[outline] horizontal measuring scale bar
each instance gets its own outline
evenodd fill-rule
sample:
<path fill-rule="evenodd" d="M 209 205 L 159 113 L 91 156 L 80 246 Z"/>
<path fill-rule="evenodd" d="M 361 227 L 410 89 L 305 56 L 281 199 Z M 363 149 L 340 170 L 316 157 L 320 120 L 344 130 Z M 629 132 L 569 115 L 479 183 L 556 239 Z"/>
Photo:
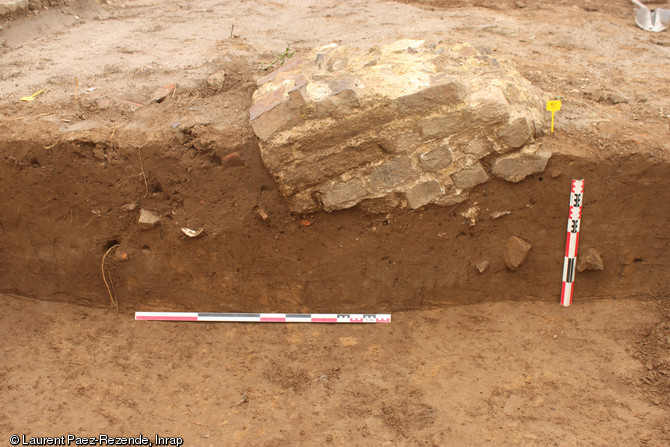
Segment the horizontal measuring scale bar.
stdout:
<path fill-rule="evenodd" d="M 202 313 L 180 312 L 135 312 L 135 320 L 172 321 L 192 321 L 215 322 L 269 322 L 292 323 L 391 323 L 391 314 L 290 314 L 268 313 Z"/>

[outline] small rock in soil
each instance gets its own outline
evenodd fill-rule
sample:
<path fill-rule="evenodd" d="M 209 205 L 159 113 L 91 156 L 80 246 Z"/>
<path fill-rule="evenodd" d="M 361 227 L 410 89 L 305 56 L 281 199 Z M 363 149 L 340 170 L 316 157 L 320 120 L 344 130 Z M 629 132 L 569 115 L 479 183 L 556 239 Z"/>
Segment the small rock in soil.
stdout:
<path fill-rule="evenodd" d="M 209 86 L 216 90 L 222 90 L 225 80 L 226 74 L 224 70 L 220 70 L 208 76 L 207 81 Z"/>
<path fill-rule="evenodd" d="M 532 247 L 530 243 L 516 236 L 509 237 L 506 242 L 506 248 L 504 258 L 507 268 L 514 271 L 525 261 Z"/>
<path fill-rule="evenodd" d="M 480 273 L 484 273 L 486 271 L 490 264 L 488 261 L 484 260 L 480 262 L 479 262 L 476 264 L 475 265 L 477 269 Z"/>
<path fill-rule="evenodd" d="M 600 271 L 604 270 L 604 265 L 600 253 L 594 248 L 588 248 L 578 257 L 577 262 L 577 271 L 581 272 L 589 270 Z"/>
<path fill-rule="evenodd" d="M 242 158 L 238 152 L 234 152 L 227 155 L 223 158 L 223 166 L 228 167 L 234 167 L 247 166 L 247 164 L 243 158 Z"/>
<path fill-rule="evenodd" d="M 151 97 L 154 102 L 160 103 L 169 95 L 175 90 L 176 86 L 175 84 L 171 84 L 160 87 L 154 91 Z"/>
<path fill-rule="evenodd" d="M 261 207 L 255 209 L 255 211 L 256 215 L 262 220 L 264 221 L 268 219 L 269 216 L 268 215 Z"/>
<path fill-rule="evenodd" d="M 468 225 L 472 227 L 476 224 L 477 218 L 480 210 L 479 207 L 473 206 L 460 213 L 459 214 L 466 219 Z"/>
<path fill-rule="evenodd" d="M 494 220 L 504 216 L 507 215 L 511 214 L 511 211 L 507 210 L 505 211 L 498 211 L 491 213 L 491 219 L 493 219 Z"/>
<path fill-rule="evenodd" d="M 181 230 L 184 234 L 190 238 L 195 238 L 199 236 L 204 231 L 204 227 L 198 230 L 194 230 L 186 227 L 182 227 Z"/>
<path fill-rule="evenodd" d="M 128 203 L 123 205 L 122 208 L 125 211 L 132 211 L 136 209 L 139 205 L 139 204 L 135 202 L 133 203 Z"/>
<path fill-rule="evenodd" d="M 138 222 L 140 229 L 145 230 L 149 230 L 155 227 L 160 221 L 160 217 L 155 213 L 147 210 L 141 209 L 139 218 Z"/>
<path fill-rule="evenodd" d="M 112 105 L 112 101 L 108 98 L 103 97 L 101 98 L 97 98 L 95 101 L 95 106 L 98 111 L 103 111 L 109 109 Z"/>

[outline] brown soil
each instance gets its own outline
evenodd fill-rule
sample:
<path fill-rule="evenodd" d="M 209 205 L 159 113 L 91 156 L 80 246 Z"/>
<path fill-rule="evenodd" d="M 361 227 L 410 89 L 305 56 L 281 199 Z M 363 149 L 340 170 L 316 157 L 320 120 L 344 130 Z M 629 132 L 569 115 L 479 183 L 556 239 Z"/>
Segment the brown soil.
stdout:
<path fill-rule="evenodd" d="M 644 337 L 651 344 L 638 351 L 635 344 L 651 327 L 666 324 L 659 319 L 658 308 L 668 304 L 668 296 L 656 300 L 610 299 L 582 302 L 566 310 L 544 301 L 483 303 L 440 310 L 398 313 L 391 324 L 374 326 L 202 324 L 134 322 L 131 314 L 13 297 L 1 297 L 0 336 L 13 342 L 4 347 L 0 373 L 0 433 L 3 444 L 13 433 L 56 437 L 68 433 L 91 436 L 103 433 L 115 436 L 183 436 L 186 445 L 295 446 L 327 445 L 348 446 L 508 446 L 666 446 L 670 440 L 667 393 L 667 340 L 658 345 L 655 337 Z M 640 387 L 651 373 L 666 379 L 666 389 Z M 664 350 L 665 368 L 647 355 Z M 651 371 L 642 365 L 654 361 Z"/>
<path fill-rule="evenodd" d="M 670 33 L 646 33 L 635 26 L 627 2 L 587 1 L 435 1 L 378 2 L 181 1 L 78 3 L 73 6 L 39 11 L 0 25 L 0 291 L 47 301 L 3 297 L 0 336 L 9 341 L 0 368 L 0 435 L 112 432 L 116 435 L 169 431 L 195 445 L 627 445 L 665 445 L 668 441 L 668 310 L 670 230 L 670 83 Z M 291 45 L 298 53 L 330 41 L 364 46 L 404 37 L 466 40 L 516 64 L 522 74 L 564 106 L 557 116 L 556 133 L 541 140 L 557 151 L 545 172 L 514 185 L 494 180 L 478 188 L 471 200 L 457 207 L 373 215 L 358 209 L 304 216 L 291 214 L 261 162 L 247 113 L 261 66 Z M 395 311 L 392 325 L 358 327 L 177 325 L 132 322 L 133 310 L 325 312 Z M 568 310 L 557 307 L 571 178 L 586 178 L 580 251 L 592 246 L 602 253 L 605 271 L 577 274 L 575 305 Z M 534 245 L 527 261 L 514 273 L 504 267 L 502 241 L 515 234 Z M 144 232 L 136 225 L 140 207 L 159 213 L 163 224 Z M 102 255 L 114 246 L 104 261 L 121 311 L 109 313 L 110 297 L 101 276 Z M 150 100 L 153 90 L 173 83 L 177 87 L 161 104 Z M 223 87 L 207 83 L 209 74 L 226 70 Z M 188 239 L 179 228 L 205 229 L 200 238 Z M 247 164 L 233 167 L 225 157 L 236 151 Z M 461 215 L 474 205 L 480 210 L 475 223 Z M 18 100 L 45 88 L 34 102 Z M 483 260 L 491 264 L 482 274 L 474 266 Z"/>

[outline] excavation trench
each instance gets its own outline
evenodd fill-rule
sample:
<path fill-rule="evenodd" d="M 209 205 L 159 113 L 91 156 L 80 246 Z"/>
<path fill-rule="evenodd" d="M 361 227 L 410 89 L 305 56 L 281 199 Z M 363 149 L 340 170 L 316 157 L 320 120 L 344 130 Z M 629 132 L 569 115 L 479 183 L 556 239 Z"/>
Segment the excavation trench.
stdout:
<path fill-rule="evenodd" d="M 574 300 L 642 296 L 666 291 L 670 269 L 667 256 L 670 251 L 670 165 L 642 155 L 600 161 L 565 155 L 552 156 L 546 171 L 516 184 L 493 180 L 476 188 L 468 202 L 450 208 L 430 207 L 414 212 L 399 211 L 375 216 L 356 209 L 302 216 L 292 214 L 260 161 L 255 141 L 250 139 L 238 148 L 246 166 L 226 166 L 221 155 L 208 150 L 184 153 L 175 148 L 154 146 L 119 148 L 60 143 L 50 148 L 27 143 L 0 143 L 0 292 L 100 307 L 110 306 L 110 292 L 122 309 L 147 310 L 325 312 L 352 311 L 393 311 L 496 300 L 557 300 L 560 291 L 570 184 L 572 177 L 587 180 L 579 249 L 596 248 L 604 262 L 604 270 L 577 273 Z M 528 258 L 515 272 L 507 270 L 503 259 L 506 239 L 515 235 L 533 244 Z M 137 220 L 141 209 L 153 211 L 162 219 L 152 230 L 141 230 Z M 202 235 L 190 239 L 180 228 L 203 229 Z M 475 266 L 489 263 L 483 273 Z M 102 276 L 103 267 L 109 281 L 107 287 Z"/>

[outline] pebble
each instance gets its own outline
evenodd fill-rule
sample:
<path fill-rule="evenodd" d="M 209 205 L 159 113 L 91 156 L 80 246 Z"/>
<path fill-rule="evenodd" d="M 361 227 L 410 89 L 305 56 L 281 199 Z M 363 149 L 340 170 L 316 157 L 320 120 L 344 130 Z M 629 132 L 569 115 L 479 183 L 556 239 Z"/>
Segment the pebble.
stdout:
<path fill-rule="evenodd" d="M 530 243 L 516 236 L 512 236 L 507 239 L 506 244 L 506 250 L 504 256 L 505 263 L 508 269 L 514 271 L 525 261 L 532 247 Z"/>
<path fill-rule="evenodd" d="M 486 271 L 490 264 L 488 261 L 484 260 L 480 262 L 479 262 L 476 264 L 475 265 L 477 269 L 480 273 L 484 273 Z"/>
<path fill-rule="evenodd" d="M 176 86 L 175 84 L 169 84 L 158 88 L 153 92 L 151 97 L 154 102 L 160 103 L 169 95 L 175 90 Z"/>
<path fill-rule="evenodd" d="M 246 161 L 242 158 L 238 152 L 234 152 L 227 155 L 223 158 L 222 163 L 223 161 L 223 166 L 228 167 L 238 167 L 247 165 Z"/>
<path fill-rule="evenodd" d="M 586 249 L 582 255 L 577 257 L 577 271 L 581 273 L 581 272 L 590 270 L 595 271 L 600 271 L 604 270 L 604 266 L 602 258 L 599 252 L 595 248 L 591 248 Z"/>
<path fill-rule="evenodd" d="M 138 224 L 141 230 L 148 230 L 152 229 L 161 221 L 160 217 L 155 212 L 141 209 L 140 214 L 138 221 Z"/>

